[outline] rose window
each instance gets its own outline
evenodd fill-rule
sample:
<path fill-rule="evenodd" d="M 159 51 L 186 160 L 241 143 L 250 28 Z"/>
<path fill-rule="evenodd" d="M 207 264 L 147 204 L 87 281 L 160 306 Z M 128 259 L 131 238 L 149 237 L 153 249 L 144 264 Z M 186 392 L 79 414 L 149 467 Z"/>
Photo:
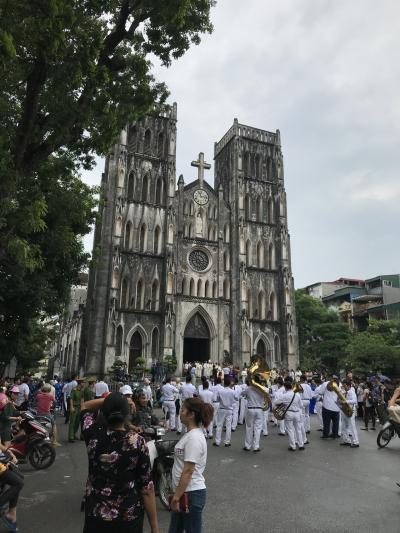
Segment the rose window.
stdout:
<path fill-rule="evenodd" d="M 203 251 L 201 250 L 195 250 L 190 253 L 189 258 L 189 263 L 192 268 L 197 271 L 202 271 L 206 270 L 209 264 L 209 258 L 207 254 Z"/>

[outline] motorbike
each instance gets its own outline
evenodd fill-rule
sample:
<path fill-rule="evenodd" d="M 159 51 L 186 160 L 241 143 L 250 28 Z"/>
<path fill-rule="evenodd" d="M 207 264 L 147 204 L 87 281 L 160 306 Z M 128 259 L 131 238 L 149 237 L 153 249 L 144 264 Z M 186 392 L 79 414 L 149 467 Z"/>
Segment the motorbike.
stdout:
<path fill-rule="evenodd" d="M 163 506 L 169 510 L 169 497 L 172 492 L 172 468 L 174 460 L 174 448 L 178 440 L 163 440 L 162 438 L 165 434 L 165 429 L 159 426 L 151 426 L 142 431 L 146 439 L 149 452 L 154 485 L 159 498 Z"/>
<path fill-rule="evenodd" d="M 377 437 L 377 444 L 379 448 L 383 448 L 387 446 L 393 437 L 397 436 L 400 437 L 400 424 L 389 418 L 384 424 Z"/>
<path fill-rule="evenodd" d="M 9 448 L 14 454 L 20 464 L 26 464 L 28 460 L 32 467 L 38 470 L 49 468 L 54 462 L 56 455 L 55 450 L 50 441 L 48 432 L 44 426 L 37 421 L 31 413 L 27 412 L 22 415 L 22 420 L 20 424 L 20 430 L 18 434 L 14 435 Z"/>
<path fill-rule="evenodd" d="M 16 474 L 23 479 L 21 472 L 19 470 L 18 466 L 13 463 L 10 456 L 5 452 L 0 452 L 0 462 L 4 465 L 6 465 L 8 469 L 12 471 Z M 6 483 L 2 482 L 2 479 L 0 475 L 0 497 L 7 491 L 9 487 Z M 0 506 L 0 516 L 4 514 L 9 508 L 8 502 L 5 502 L 4 505 Z"/>

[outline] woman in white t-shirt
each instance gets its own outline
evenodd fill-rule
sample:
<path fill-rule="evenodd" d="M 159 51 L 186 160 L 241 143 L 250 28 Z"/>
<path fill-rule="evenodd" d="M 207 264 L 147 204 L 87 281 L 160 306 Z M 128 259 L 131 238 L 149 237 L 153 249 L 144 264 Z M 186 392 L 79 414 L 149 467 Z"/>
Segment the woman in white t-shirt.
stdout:
<path fill-rule="evenodd" d="M 207 444 L 202 427 L 207 427 L 213 419 L 213 406 L 204 402 L 199 398 L 195 397 L 186 399 L 181 408 L 181 421 L 187 427 L 187 431 L 178 442 L 175 447 L 174 456 L 174 463 L 172 473 L 172 483 L 174 491 L 171 501 L 171 519 L 168 533 L 202 533 L 202 512 L 206 502 L 206 487 L 203 475 L 207 459 Z M 180 512 L 180 504 L 183 493 L 187 493 L 188 507 L 188 512 Z"/>

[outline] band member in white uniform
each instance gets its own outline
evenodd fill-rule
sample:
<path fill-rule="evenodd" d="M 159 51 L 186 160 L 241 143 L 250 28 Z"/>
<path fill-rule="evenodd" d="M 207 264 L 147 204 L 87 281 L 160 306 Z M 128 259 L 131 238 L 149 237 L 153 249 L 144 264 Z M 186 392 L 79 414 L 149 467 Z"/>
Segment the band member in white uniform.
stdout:
<path fill-rule="evenodd" d="M 239 401 L 239 411 L 238 424 L 244 424 L 246 412 L 247 412 L 247 398 L 245 398 L 242 394 L 241 397 Z M 241 392 L 242 392 L 248 387 L 247 383 L 245 383 L 241 385 Z"/>
<path fill-rule="evenodd" d="M 217 427 L 216 429 L 214 446 L 218 446 L 221 444 L 222 430 L 225 424 L 225 437 L 224 441 L 225 447 L 231 446 L 230 439 L 231 441 L 231 430 L 233 406 L 235 402 L 239 400 L 239 392 L 235 392 L 233 389 L 233 383 L 228 376 L 224 380 L 224 385 L 223 389 L 217 391 L 217 398 L 219 402 L 219 407 L 217 417 Z"/>
<path fill-rule="evenodd" d="M 278 379 L 277 377 L 277 383 L 279 387 L 276 391 L 275 396 L 275 401 L 274 399 L 275 404 L 281 403 L 279 401 L 279 399 L 280 395 L 284 393 L 285 389 L 283 385 L 283 380 L 280 376 Z M 279 420 L 278 423 L 278 434 L 283 437 L 286 433 L 285 426 L 285 421 L 283 420 Z"/>
<path fill-rule="evenodd" d="M 264 404 L 264 397 L 261 391 L 252 386 L 247 386 L 245 390 L 242 391 L 242 395 L 247 399 L 247 409 L 245 419 L 246 426 L 245 431 L 245 443 L 243 449 L 245 451 L 250 451 L 252 448 L 254 452 L 260 451 L 259 441 L 262 429 L 264 414 L 263 408 Z M 258 377 L 257 375 L 254 377 L 255 381 Z"/>
<path fill-rule="evenodd" d="M 172 378 L 168 377 L 165 384 L 163 385 L 161 390 L 164 397 L 163 405 L 169 414 L 169 418 L 166 422 L 167 429 L 172 430 L 170 431 L 175 431 L 176 427 L 175 426 L 176 410 L 175 401 L 176 395 L 180 393 L 177 388 L 171 385 L 171 379 Z"/>
<path fill-rule="evenodd" d="M 213 399 L 214 395 L 213 393 L 209 388 L 209 382 L 205 380 L 202 384 L 202 389 L 199 393 L 199 396 L 203 402 L 213 405 Z M 213 427 L 212 422 L 207 426 L 209 427 L 204 428 L 206 438 L 212 439 L 213 437 Z"/>
<path fill-rule="evenodd" d="M 238 379 L 236 378 L 234 379 L 234 383 L 233 390 L 237 393 L 238 397 L 238 400 L 234 403 L 233 407 L 232 420 L 232 431 L 235 431 L 237 427 L 238 421 L 239 409 L 239 405 L 242 389 L 241 385 L 238 384 Z"/>
<path fill-rule="evenodd" d="M 304 391 L 300 394 L 302 401 L 303 407 L 302 418 L 302 422 L 304 426 L 305 433 L 309 435 L 311 427 L 310 424 L 310 416 L 309 411 L 310 401 L 312 397 L 313 392 L 310 385 L 307 383 L 307 379 L 305 375 L 300 376 L 300 384 Z"/>
<path fill-rule="evenodd" d="M 199 393 L 196 388 L 192 383 L 192 376 L 187 376 L 184 383 L 181 386 L 180 391 L 180 402 L 182 406 L 185 400 L 195 396 Z M 178 420 L 178 433 L 182 432 L 186 432 L 186 427 L 183 425 L 179 415 Z"/>
<path fill-rule="evenodd" d="M 296 442 L 298 445 L 300 450 L 305 450 L 304 445 L 302 428 L 301 415 L 303 409 L 302 402 L 299 394 L 292 391 L 293 381 L 290 379 L 285 379 L 284 386 L 285 391 L 279 395 L 276 403 L 287 405 L 287 410 L 284 417 L 286 431 L 289 441 L 289 451 L 296 451 Z"/>
<path fill-rule="evenodd" d="M 313 392 L 313 398 L 316 398 L 316 405 L 315 409 L 316 411 L 319 428 L 318 430 L 321 431 L 323 430 L 322 409 L 322 405 L 323 395 L 321 390 L 322 382 L 320 378 L 315 378 L 314 380 L 317 386 Z"/>
<path fill-rule="evenodd" d="M 213 402 L 214 412 L 213 423 L 213 427 L 216 427 L 217 423 L 217 415 L 219 407 L 218 393 L 219 391 L 224 389 L 225 388 L 221 385 L 222 381 L 220 377 L 218 377 L 217 376 L 215 384 L 209 389 L 212 391 L 214 395 Z"/>
<path fill-rule="evenodd" d="M 342 429 L 341 427 L 342 434 L 341 435 L 342 439 L 341 446 L 349 446 L 353 448 L 359 448 L 359 443 L 358 434 L 355 419 L 356 415 L 357 401 L 357 395 L 354 388 L 353 388 L 350 380 L 343 381 L 344 394 L 346 399 L 346 403 L 352 407 L 353 412 L 351 417 L 347 417 L 341 410 Z M 339 400 L 337 400 L 342 404 L 345 403 Z"/>

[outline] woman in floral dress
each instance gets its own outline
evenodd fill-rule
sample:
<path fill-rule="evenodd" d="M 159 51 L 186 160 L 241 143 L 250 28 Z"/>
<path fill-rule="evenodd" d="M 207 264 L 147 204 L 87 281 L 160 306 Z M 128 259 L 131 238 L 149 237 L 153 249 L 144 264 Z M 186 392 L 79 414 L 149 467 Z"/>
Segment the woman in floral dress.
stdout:
<path fill-rule="evenodd" d="M 108 532 L 129 533 L 142 533 L 145 510 L 153 533 L 159 533 L 156 512 L 156 505 L 148 450 L 144 439 L 132 430 L 127 428 L 125 423 L 130 413 L 128 401 L 119 393 L 112 393 L 105 399 L 99 399 L 86 402 L 82 404 L 82 423 L 84 439 L 86 443 L 89 463 L 89 471 L 85 495 L 85 523 L 83 533 L 104 533 Z"/>

